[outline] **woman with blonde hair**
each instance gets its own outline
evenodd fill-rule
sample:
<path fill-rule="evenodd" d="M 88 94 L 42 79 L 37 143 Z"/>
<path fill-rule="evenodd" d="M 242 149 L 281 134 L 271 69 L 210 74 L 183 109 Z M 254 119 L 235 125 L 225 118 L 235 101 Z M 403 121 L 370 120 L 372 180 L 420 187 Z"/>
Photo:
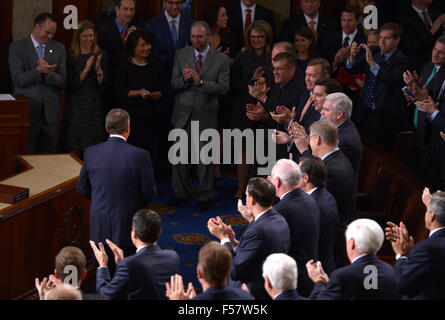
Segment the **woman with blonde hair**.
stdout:
<path fill-rule="evenodd" d="M 104 110 L 101 92 L 108 80 L 106 72 L 107 56 L 105 52 L 100 49 L 97 43 L 97 36 L 95 27 L 93 23 L 87 20 L 79 22 L 78 29 L 74 31 L 72 42 L 67 61 L 67 102 L 65 132 L 65 145 L 67 150 L 81 157 L 82 151 L 88 147 L 99 143 L 105 141 L 104 122 Z"/>

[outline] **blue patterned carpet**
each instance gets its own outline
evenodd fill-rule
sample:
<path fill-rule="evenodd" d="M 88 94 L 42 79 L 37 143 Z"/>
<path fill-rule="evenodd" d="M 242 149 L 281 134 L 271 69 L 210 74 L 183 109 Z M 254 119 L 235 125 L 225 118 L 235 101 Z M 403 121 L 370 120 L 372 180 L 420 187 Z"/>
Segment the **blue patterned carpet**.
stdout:
<path fill-rule="evenodd" d="M 232 199 L 237 187 L 237 182 L 234 178 L 226 177 L 215 183 L 215 197 L 208 211 L 199 213 L 196 209 L 197 202 L 193 195 L 196 191 L 197 185 L 197 180 L 194 180 L 190 189 L 192 194 L 188 202 L 174 209 L 168 208 L 165 204 L 173 195 L 173 191 L 169 182 L 161 181 L 158 185 L 158 199 L 148 208 L 157 212 L 161 215 L 163 222 L 163 232 L 160 239 L 159 244 L 161 248 L 174 250 L 180 255 L 181 261 L 181 268 L 180 272 L 184 279 L 184 283 L 193 282 L 195 287 L 201 287 L 196 277 L 196 267 L 200 248 L 206 243 L 210 241 L 217 241 L 217 239 L 210 234 L 207 228 L 207 221 L 211 218 L 218 216 L 227 224 L 231 225 L 236 233 L 243 226 L 248 224 L 237 211 L 237 204 Z"/>

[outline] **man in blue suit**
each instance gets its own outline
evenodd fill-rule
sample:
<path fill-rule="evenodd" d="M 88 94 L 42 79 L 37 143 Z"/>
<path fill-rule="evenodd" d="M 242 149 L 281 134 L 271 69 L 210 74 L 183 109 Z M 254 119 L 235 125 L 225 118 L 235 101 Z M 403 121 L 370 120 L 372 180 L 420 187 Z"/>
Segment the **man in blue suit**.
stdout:
<path fill-rule="evenodd" d="M 286 254 L 278 253 L 269 255 L 263 265 L 263 275 L 265 282 L 265 289 L 273 300 L 307 300 L 300 296 L 297 291 L 297 287 L 298 269 L 295 260 Z"/>
<path fill-rule="evenodd" d="M 124 259 L 123 251 L 113 243 L 107 239 L 107 244 L 112 249 L 117 267 L 116 273 L 111 280 L 107 266 L 108 262 L 108 258 L 104 246 L 100 241 L 99 249 L 93 241 L 89 241 L 99 264 L 96 276 L 96 288 L 97 292 L 114 300 L 118 299 L 129 300 L 158 300 L 165 299 L 165 283 L 174 275 L 179 271 L 180 260 L 178 255 L 175 251 L 169 250 L 163 250 L 158 246 L 158 242 L 162 229 L 162 222 L 160 216 L 155 212 L 144 209 L 137 212 L 134 216 L 132 222 L 131 239 L 137 250 L 135 254 Z"/>
<path fill-rule="evenodd" d="M 422 199 L 427 209 L 425 215 L 425 226 L 430 232 L 429 237 L 415 245 L 413 238 L 408 235 L 408 231 L 402 221 L 398 227 L 395 223 L 388 222 L 389 227 L 385 229 L 387 238 L 391 243 L 397 260 L 394 268 L 397 274 L 397 280 L 400 293 L 407 299 L 418 299 L 427 300 L 438 299 L 442 300 L 445 299 L 445 230 L 445 193 L 438 192 L 431 195 L 428 188 L 423 191 Z"/>
<path fill-rule="evenodd" d="M 106 117 L 106 129 L 110 136 L 107 142 L 85 149 L 84 162 L 80 174 L 78 186 L 78 193 L 92 200 L 90 211 L 90 240 L 97 242 L 104 242 L 107 238 L 123 249 L 126 256 L 135 253 L 130 236 L 130 232 L 132 228 L 132 218 L 135 212 L 146 207 L 157 194 L 149 152 L 125 143 L 130 134 L 130 117 L 126 111 L 119 109 L 112 109 Z"/>
<path fill-rule="evenodd" d="M 312 290 L 313 284 L 308 277 L 305 266 L 307 262 L 312 259 L 318 259 L 318 253 L 320 230 L 320 214 L 318 206 L 313 197 L 303 191 L 299 187 L 302 177 L 302 173 L 299 167 L 294 161 L 287 159 L 281 159 L 275 165 L 268 179 L 275 186 L 276 192 L 276 196 L 281 200 L 273 207 L 277 212 L 285 218 L 289 226 L 291 241 L 289 255 L 296 261 L 298 268 L 298 291 L 300 295 L 307 297 Z"/>
<path fill-rule="evenodd" d="M 305 192 L 309 194 L 315 199 L 320 211 L 320 233 L 318 249 L 318 259 L 323 265 L 325 270 L 328 275 L 336 269 L 335 258 L 335 242 L 339 227 L 339 215 L 336 200 L 326 188 L 326 182 L 328 171 L 325 164 L 321 159 L 313 157 L 304 157 L 299 164 L 303 175 L 301 181 L 300 188 Z"/>
<path fill-rule="evenodd" d="M 358 219 L 351 223 L 346 230 L 347 253 L 351 264 L 345 267 L 336 270 L 329 276 L 326 275 L 320 262 L 309 261 L 307 265 L 309 277 L 316 283 L 311 294 L 310 298 L 316 300 L 395 300 L 397 297 L 397 288 L 396 275 L 391 265 L 380 260 L 376 255 L 384 240 L 384 233 L 382 229 L 375 221 L 368 219 Z"/>
<path fill-rule="evenodd" d="M 246 206 L 243 206 L 240 199 L 238 209 L 245 219 L 250 223 L 238 242 L 231 227 L 225 225 L 219 217 L 210 219 L 208 223 L 208 227 L 211 234 L 218 238 L 232 253 L 233 257 L 231 276 L 229 282 L 229 287 L 241 287 L 241 283 L 246 283 L 249 290 L 256 300 L 271 300 L 265 289 L 262 274 L 262 264 L 269 255 L 273 253 L 287 253 L 290 246 L 290 234 L 289 227 L 285 219 L 272 208 L 275 198 L 276 192 L 274 186 L 270 182 L 263 178 L 254 178 L 250 180 L 246 189 Z"/>
<path fill-rule="evenodd" d="M 203 292 L 197 295 L 193 286 L 190 282 L 186 291 L 184 290 L 183 281 L 180 275 L 171 276 L 171 281 L 166 283 L 167 290 L 166 295 L 171 300 L 252 300 L 252 296 L 247 292 L 239 288 L 228 288 L 227 285 L 232 264 L 232 254 L 226 247 L 214 241 L 212 241 L 203 246 L 199 252 L 197 271 L 197 277 L 202 286 Z"/>

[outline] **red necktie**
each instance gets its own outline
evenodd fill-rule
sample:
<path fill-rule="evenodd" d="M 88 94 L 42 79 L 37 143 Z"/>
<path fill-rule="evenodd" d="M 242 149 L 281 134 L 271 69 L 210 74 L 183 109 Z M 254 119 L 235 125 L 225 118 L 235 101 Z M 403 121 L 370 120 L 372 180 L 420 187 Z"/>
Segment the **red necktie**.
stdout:
<path fill-rule="evenodd" d="M 122 29 L 121 36 L 121 40 L 123 45 L 125 46 L 127 34 L 127 27 L 125 27 Z"/>
<path fill-rule="evenodd" d="M 315 24 L 316 22 L 313 20 L 312 19 L 309 23 L 310 28 L 314 35 L 315 40 L 316 39 L 316 35 Z"/>
<path fill-rule="evenodd" d="M 200 72 L 203 64 L 202 61 L 203 56 L 201 54 L 197 56 L 199 57 L 198 58 L 196 62 L 196 70 L 199 75 Z"/>
<path fill-rule="evenodd" d="M 251 15 L 252 10 L 250 9 L 246 9 L 247 14 L 246 15 L 245 25 L 244 30 L 248 30 L 247 29 L 252 23 L 252 13 Z"/>

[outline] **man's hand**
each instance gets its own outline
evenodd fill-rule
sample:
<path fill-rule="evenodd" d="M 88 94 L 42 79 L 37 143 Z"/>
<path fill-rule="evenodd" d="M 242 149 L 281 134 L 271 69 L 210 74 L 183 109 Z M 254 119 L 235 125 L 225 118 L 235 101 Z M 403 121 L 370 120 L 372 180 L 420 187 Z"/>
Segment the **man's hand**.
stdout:
<path fill-rule="evenodd" d="M 145 100 L 149 99 L 151 97 L 151 93 L 145 89 L 140 89 L 139 91 L 139 95 Z"/>
<path fill-rule="evenodd" d="M 413 104 L 413 103 L 417 101 L 417 100 L 412 97 L 412 96 L 405 93 L 403 93 L 403 95 L 407 103 L 407 106 L 409 106 Z"/>
<path fill-rule="evenodd" d="M 192 70 L 187 63 L 185 66 L 185 67 L 182 72 L 183 78 L 185 83 L 189 83 L 192 79 L 193 81 Z"/>
<path fill-rule="evenodd" d="M 249 85 L 248 87 L 249 91 L 249 94 L 256 99 L 263 102 L 267 99 L 267 95 L 270 90 L 271 89 L 267 87 L 267 84 L 265 78 L 261 77 L 258 81 L 255 82 L 254 86 Z"/>
<path fill-rule="evenodd" d="M 187 300 L 191 299 L 196 296 L 196 293 L 191 282 L 190 284 L 189 282 L 187 291 L 184 289 L 182 276 L 181 276 L 177 274 L 173 276 L 171 276 L 171 280 L 170 283 L 166 282 L 166 295 L 169 299 L 170 300 Z"/>
<path fill-rule="evenodd" d="M 445 14 L 443 14 L 437 18 L 434 23 L 430 31 L 433 36 L 435 33 L 441 29 L 443 29 L 445 25 Z"/>
<path fill-rule="evenodd" d="M 435 103 L 432 99 L 431 96 L 428 100 L 420 101 L 419 100 L 415 103 L 419 111 L 421 111 L 427 113 L 431 115 L 434 111 L 438 110 L 439 103 Z"/>
<path fill-rule="evenodd" d="M 282 145 L 289 145 L 292 141 L 291 137 L 286 133 L 278 130 L 274 130 L 274 133 L 272 137 L 273 141 L 277 144 Z"/>
<path fill-rule="evenodd" d="M 334 59 L 333 66 L 336 67 L 341 64 L 345 62 L 349 55 L 349 48 L 341 48 L 336 54 Z"/>
<path fill-rule="evenodd" d="M 252 80 L 256 80 L 256 81 L 263 77 L 265 71 L 264 70 L 262 66 L 259 66 L 255 71 L 252 77 Z"/>
<path fill-rule="evenodd" d="M 409 235 L 405 225 L 401 221 L 399 226 L 391 222 L 387 222 L 388 227 L 384 229 L 386 237 L 391 243 L 393 250 L 396 255 L 399 254 L 406 256 L 408 255 L 410 251 L 414 244 L 414 239 Z"/>
<path fill-rule="evenodd" d="M 361 48 L 356 42 L 353 42 L 350 49 L 349 54 L 349 59 L 352 64 L 355 60 Z"/>
<path fill-rule="evenodd" d="M 44 59 L 44 57 L 42 57 L 42 59 L 38 61 L 37 66 L 37 72 L 42 75 L 46 75 L 47 76 L 51 74 L 51 72 L 57 68 L 57 66 L 56 64 L 52 65 L 49 65 Z M 94 59 L 94 56 L 93 57 Z"/>
<path fill-rule="evenodd" d="M 236 238 L 235 236 L 235 232 L 233 230 L 231 226 L 227 226 L 226 229 L 231 244 L 234 249 L 238 246 L 239 242 Z"/>
<path fill-rule="evenodd" d="M 329 278 L 322 268 L 322 264 L 319 260 L 316 264 L 313 260 L 309 260 L 311 261 L 307 262 L 306 267 L 308 274 L 309 278 L 315 283 L 319 281 L 323 282 L 325 284 L 329 282 Z"/>
<path fill-rule="evenodd" d="M 106 239 L 106 242 L 114 254 L 115 260 L 116 267 L 124 258 L 123 250 L 116 245 L 112 242 L 110 240 Z"/>
<path fill-rule="evenodd" d="M 422 89 L 417 86 L 416 85 L 413 89 L 417 99 L 420 100 L 427 100 L 429 98 L 429 94 L 427 89 L 425 85 Z"/>
<path fill-rule="evenodd" d="M 366 44 L 362 43 L 360 46 L 360 48 L 362 48 L 366 50 L 366 60 L 368 64 L 371 68 L 375 66 L 376 65 L 376 61 L 375 63 L 372 52 L 368 46 Z"/>
<path fill-rule="evenodd" d="M 209 219 L 208 224 L 207 222 L 208 229 L 210 233 L 221 241 L 222 240 L 229 237 L 226 226 L 223 222 L 220 217 L 215 218 L 217 219 L 213 218 Z"/>
<path fill-rule="evenodd" d="M 445 142 L 445 132 L 440 132 L 441 139 L 442 138 Z"/>
<path fill-rule="evenodd" d="M 44 300 L 45 294 L 49 291 L 54 288 L 54 287 L 51 282 L 52 281 L 48 281 L 48 278 L 45 277 L 42 281 L 41 284 L 38 278 L 35 278 L 35 286 L 38 292 L 40 301 L 41 300 Z"/>
<path fill-rule="evenodd" d="M 261 103 L 259 102 L 258 101 L 257 105 L 249 104 L 246 105 L 246 111 L 247 109 L 246 115 L 251 121 L 258 122 L 262 122 L 266 120 L 268 116 L 268 114 Z"/>
<path fill-rule="evenodd" d="M 243 203 L 241 199 L 239 199 L 238 204 L 238 210 L 241 214 L 244 219 L 250 223 L 254 221 L 254 219 L 255 219 L 253 214 Z"/>
<path fill-rule="evenodd" d="M 407 71 L 403 73 L 403 78 L 405 83 L 411 90 L 414 88 L 413 86 L 417 85 L 419 78 L 416 71 L 415 70 L 412 74 L 408 69 Z"/>
<path fill-rule="evenodd" d="M 309 138 L 304 127 L 295 122 L 293 123 L 292 123 L 289 130 L 290 136 L 298 150 L 302 155 L 305 151 L 309 150 Z"/>
<path fill-rule="evenodd" d="M 101 249 L 98 249 L 94 241 L 90 241 L 90 246 L 92 247 L 96 260 L 98 261 L 99 267 L 107 267 L 108 261 L 108 257 L 105 251 L 104 245 L 100 242 L 99 243 L 99 248 Z"/>
<path fill-rule="evenodd" d="M 277 106 L 274 114 L 272 111 L 270 114 L 273 120 L 274 120 L 278 123 L 282 123 L 286 125 L 288 125 L 291 121 L 295 119 L 296 115 L 296 107 L 294 106 L 291 112 L 287 107 L 283 106 Z"/>
<path fill-rule="evenodd" d="M 196 70 L 192 69 L 190 69 L 191 71 L 191 75 L 195 86 L 199 86 L 200 84 L 201 79 L 199 75 Z"/>
<path fill-rule="evenodd" d="M 97 74 L 103 74 L 102 66 L 101 64 L 103 56 L 102 52 L 101 54 L 98 55 L 96 62 L 95 69 Z"/>

